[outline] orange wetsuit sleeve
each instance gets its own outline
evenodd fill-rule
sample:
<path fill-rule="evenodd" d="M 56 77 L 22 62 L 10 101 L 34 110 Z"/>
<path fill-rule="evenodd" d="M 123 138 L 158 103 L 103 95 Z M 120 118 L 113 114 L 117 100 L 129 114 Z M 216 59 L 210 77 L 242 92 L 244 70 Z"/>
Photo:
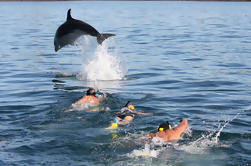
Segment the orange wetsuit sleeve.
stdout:
<path fill-rule="evenodd" d="M 183 119 L 179 125 L 175 128 L 173 130 L 176 132 L 178 132 L 176 133 L 180 135 L 181 134 L 187 129 L 188 125 L 188 121 L 185 119 Z"/>
<path fill-rule="evenodd" d="M 83 97 L 74 103 L 75 104 L 82 104 L 87 102 L 88 100 L 86 96 Z"/>

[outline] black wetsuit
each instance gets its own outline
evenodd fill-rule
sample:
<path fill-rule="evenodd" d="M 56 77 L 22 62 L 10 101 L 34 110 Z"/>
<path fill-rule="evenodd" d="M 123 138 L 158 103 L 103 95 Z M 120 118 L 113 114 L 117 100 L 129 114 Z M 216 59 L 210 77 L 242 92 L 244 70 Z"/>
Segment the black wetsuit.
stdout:
<path fill-rule="evenodd" d="M 137 113 L 134 111 L 133 111 L 126 107 L 123 107 L 117 115 L 117 117 L 122 118 L 120 119 L 124 119 L 127 115 L 128 116 L 135 117 L 133 116 Z"/>

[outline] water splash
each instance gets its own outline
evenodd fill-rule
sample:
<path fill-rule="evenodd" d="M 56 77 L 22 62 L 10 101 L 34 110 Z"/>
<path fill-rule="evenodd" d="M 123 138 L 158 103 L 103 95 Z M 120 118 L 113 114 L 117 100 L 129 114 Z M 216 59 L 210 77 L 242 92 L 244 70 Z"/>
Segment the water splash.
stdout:
<path fill-rule="evenodd" d="M 151 149 L 149 144 L 145 144 L 145 145 L 144 149 L 137 150 L 133 150 L 131 154 L 128 154 L 129 157 L 137 157 L 141 156 L 146 157 L 152 157 L 157 158 L 158 155 L 161 150 L 157 150 Z"/>
<path fill-rule="evenodd" d="M 225 145 L 219 142 L 219 138 L 223 130 L 226 126 L 240 115 L 243 111 L 238 112 L 235 116 L 228 120 L 222 121 L 224 122 L 219 122 L 218 126 L 218 130 L 216 130 L 212 131 L 207 134 L 202 134 L 202 136 L 194 141 L 184 145 L 178 145 L 180 144 L 175 145 L 175 148 L 181 150 L 185 151 L 189 153 L 196 154 L 202 154 L 206 152 L 206 150 L 212 147 L 217 147 L 221 146 L 222 147 L 226 147 L 230 145 Z"/>
<path fill-rule="evenodd" d="M 112 110 L 108 107 L 104 106 L 94 106 L 90 107 L 90 105 L 86 104 L 82 104 L 78 105 L 72 104 L 70 107 L 63 111 L 65 112 L 80 111 L 94 112 L 105 111 L 109 111 Z"/>
<path fill-rule="evenodd" d="M 120 80 L 124 77 L 124 73 L 120 59 L 117 57 L 115 52 L 111 52 L 107 51 L 109 50 L 108 43 L 110 40 L 103 41 L 102 45 L 97 46 L 96 41 L 87 37 L 83 37 L 85 38 L 82 38 L 76 42 L 76 46 L 81 49 L 81 54 L 83 55 L 82 70 L 81 74 L 78 77 L 79 79 L 84 80 L 96 81 L 97 80 Z"/>
<path fill-rule="evenodd" d="M 149 134 L 148 132 L 140 131 L 139 132 L 133 133 L 127 133 L 126 137 L 124 137 L 117 141 L 120 145 L 122 141 L 124 145 L 127 141 L 128 143 L 128 144 L 133 142 L 134 144 L 130 146 L 141 146 L 143 142 L 144 144 L 144 148 L 136 149 L 135 149 L 129 153 L 126 154 L 127 157 L 134 158 L 136 157 L 157 158 L 160 153 L 167 148 L 166 147 L 162 145 L 167 145 L 167 144 L 163 139 L 156 137 L 151 140 L 151 141 L 146 138 L 148 137 L 144 137 Z"/>

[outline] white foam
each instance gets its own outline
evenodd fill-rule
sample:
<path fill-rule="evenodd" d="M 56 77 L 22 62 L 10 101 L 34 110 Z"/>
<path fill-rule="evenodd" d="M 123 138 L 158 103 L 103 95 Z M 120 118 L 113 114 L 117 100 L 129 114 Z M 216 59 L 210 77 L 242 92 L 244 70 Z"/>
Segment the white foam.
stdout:
<path fill-rule="evenodd" d="M 126 133 L 128 134 L 124 137 L 123 137 L 116 141 L 117 143 L 117 145 L 122 145 L 120 146 L 127 144 L 131 144 L 132 142 L 136 145 L 140 145 L 141 146 L 143 142 L 144 144 L 144 148 L 136 149 L 125 155 L 131 158 L 140 157 L 153 158 L 157 158 L 160 153 L 167 148 L 164 148 L 166 147 L 162 148 L 161 149 L 162 145 L 166 145 L 166 143 L 163 139 L 156 137 L 151 140 L 151 141 L 145 136 L 149 134 L 148 132 L 141 131 L 137 131 L 139 132 L 131 133 Z M 157 146 L 158 148 L 155 147 Z"/>
<path fill-rule="evenodd" d="M 152 157 L 157 158 L 158 155 L 160 150 L 157 150 L 151 149 L 149 144 L 145 144 L 145 145 L 144 149 L 137 150 L 133 150 L 131 154 L 127 155 L 130 157 L 137 157 L 141 156 L 146 157 Z"/>
<path fill-rule="evenodd" d="M 165 141 L 161 138 L 157 137 L 153 137 L 155 138 L 151 138 L 153 139 L 151 140 L 154 145 L 159 145 L 160 146 L 165 144 Z"/>
<path fill-rule="evenodd" d="M 68 109 L 64 111 L 66 112 L 77 111 L 88 110 L 89 106 L 88 104 L 72 104 L 72 106 Z"/>
<path fill-rule="evenodd" d="M 191 141 L 187 141 L 186 137 L 190 137 L 189 140 L 193 137 L 192 132 L 192 131 L 189 127 L 184 134 L 184 140 L 181 140 L 177 142 L 164 142 L 161 138 L 155 137 L 150 141 L 152 142 L 145 143 L 144 148 L 138 149 L 134 149 L 131 153 L 127 154 L 127 156 L 133 158 L 137 157 L 164 158 L 168 159 L 173 157 L 173 154 L 180 154 L 180 150 L 186 152 L 183 154 L 198 154 L 202 155 L 203 154 L 207 155 L 211 153 L 210 149 L 214 147 L 229 147 L 232 145 L 226 142 L 220 141 L 219 142 L 219 138 L 223 130 L 228 124 L 239 116 L 243 111 L 240 111 L 240 112 L 224 121 L 218 121 L 218 126 L 215 130 L 209 131 L 203 132 L 203 133 L 200 137 L 195 140 Z M 134 140 L 138 145 L 142 145 L 143 139 L 139 139 L 142 135 L 147 135 L 145 132 L 141 133 L 132 134 L 126 135 L 129 137 L 134 137 L 130 139 Z M 217 158 L 225 158 L 225 154 L 216 154 Z M 138 137 L 138 141 L 137 140 Z"/>
<path fill-rule="evenodd" d="M 187 143 L 184 145 L 176 145 L 175 148 L 189 153 L 196 154 L 201 154 L 206 153 L 209 148 L 216 147 L 227 147 L 231 145 L 224 145 L 224 144 L 219 142 L 219 137 L 224 128 L 232 121 L 238 117 L 242 111 L 241 111 L 234 116 L 228 120 L 226 120 L 223 122 L 219 122 L 218 126 L 218 130 L 210 131 L 206 134 L 202 134 L 200 138 L 199 138 L 194 141 Z M 189 131 L 188 133 L 190 133 Z"/>

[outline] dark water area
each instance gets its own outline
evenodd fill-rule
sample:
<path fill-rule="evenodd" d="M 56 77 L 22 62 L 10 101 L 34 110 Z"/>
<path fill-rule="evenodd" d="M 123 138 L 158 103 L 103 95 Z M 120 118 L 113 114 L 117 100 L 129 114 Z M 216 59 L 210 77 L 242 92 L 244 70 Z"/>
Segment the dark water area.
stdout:
<path fill-rule="evenodd" d="M 202 165 L 209 166 L 242 165 L 251 166 L 251 64 L 251 3 L 229 2 L 0 2 L 0 65 L 0 165 L 127 165 L 162 165 L 193 166 Z M 71 8 L 73 17 L 83 20 L 92 25 L 101 32 L 115 33 L 116 37 L 107 41 L 103 46 L 97 46 L 94 38 L 84 38 L 81 47 L 68 46 L 55 53 L 53 43 L 55 31 L 59 25 L 66 20 L 66 11 Z M 177 124 L 182 117 L 189 120 L 189 128 L 180 141 L 160 145 L 155 141 L 143 141 L 143 137 L 155 132 L 160 123 L 169 120 L 173 125 Z M 73 110 L 70 105 L 83 96 L 88 87 L 100 88 L 107 94 L 107 98 L 101 104 L 98 111 L 91 111 L 87 109 Z M 132 101 L 137 111 L 153 113 L 153 116 L 136 116 L 132 123 L 121 127 L 117 130 L 107 130 L 115 114 L 128 100 Z M 149 156 L 141 156 L 146 153 L 152 154 Z M 91 52 L 90 47 L 94 49 L 96 53 Z M 83 79 L 82 74 L 87 76 Z"/>

